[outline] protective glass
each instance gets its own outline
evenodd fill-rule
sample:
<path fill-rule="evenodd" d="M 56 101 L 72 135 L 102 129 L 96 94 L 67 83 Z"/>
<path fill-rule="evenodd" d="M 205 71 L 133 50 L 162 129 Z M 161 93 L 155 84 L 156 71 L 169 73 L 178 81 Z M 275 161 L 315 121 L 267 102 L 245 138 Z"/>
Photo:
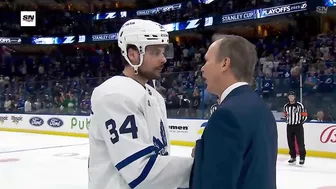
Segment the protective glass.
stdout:
<path fill-rule="evenodd" d="M 173 59 L 174 57 L 174 48 L 173 43 L 168 43 L 170 44 L 166 45 L 164 54 L 166 59 Z"/>

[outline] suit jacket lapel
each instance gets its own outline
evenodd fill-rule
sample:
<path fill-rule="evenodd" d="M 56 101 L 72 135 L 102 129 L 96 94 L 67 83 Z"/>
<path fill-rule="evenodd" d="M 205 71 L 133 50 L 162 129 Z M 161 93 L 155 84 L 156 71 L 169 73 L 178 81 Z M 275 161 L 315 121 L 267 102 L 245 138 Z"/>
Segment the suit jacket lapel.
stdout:
<path fill-rule="evenodd" d="M 236 88 L 229 93 L 221 103 L 222 104 L 229 99 L 235 96 L 239 95 L 243 93 L 250 92 L 252 91 L 251 87 L 248 85 L 243 85 L 241 86 Z"/>

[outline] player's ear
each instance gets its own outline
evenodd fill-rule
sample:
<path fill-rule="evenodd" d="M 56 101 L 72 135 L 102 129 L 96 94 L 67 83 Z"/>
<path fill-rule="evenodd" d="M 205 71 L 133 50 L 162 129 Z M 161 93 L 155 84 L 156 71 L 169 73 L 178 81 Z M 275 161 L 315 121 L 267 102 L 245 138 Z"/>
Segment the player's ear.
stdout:
<path fill-rule="evenodd" d="M 132 47 L 134 46 L 130 47 L 129 47 L 127 51 L 128 57 L 131 62 L 133 62 L 131 63 L 135 65 L 139 64 L 140 60 L 140 54 L 136 46 Z"/>

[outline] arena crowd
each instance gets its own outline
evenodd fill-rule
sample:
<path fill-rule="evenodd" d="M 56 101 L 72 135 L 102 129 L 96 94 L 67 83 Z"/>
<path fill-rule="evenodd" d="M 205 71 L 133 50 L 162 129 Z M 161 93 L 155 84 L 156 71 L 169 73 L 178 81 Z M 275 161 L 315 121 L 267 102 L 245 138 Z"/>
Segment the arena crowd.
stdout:
<path fill-rule="evenodd" d="M 90 96 L 93 89 L 98 85 L 114 75 L 120 74 L 122 70 L 121 57 L 116 42 L 106 45 L 97 44 L 89 47 L 81 48 L 60 45 L 53 48 L 47 53 L 37 53 L 33 54 L 18 50 L 15 46 L 2 46 L 0 64 L 0 112 L 75 114 L 88 114 L 90 109 Z M 256 46 L 260 59 L 256 71 L 255 80 L 253 84 L 258 94 L 267 102 L 275 114 L 282 111 L 282 107 L 286 100 L 286 96 L 289 91 L 295 91 L 299 98 L 300 88 L 300 73 L 302 76 L 303 101 L 309 112 L 310 121 L 322 116 L 324 121 L 336 121 L 336 106 L 334 102 L 336 98 L 336 65 L 335 61 L 336 53 L 336 33 L 332 31 L 315 35 L 308 35 L 304 36 L 294 31 L 292 26 L 288 24 L 288 32 L 271 33 L 267 36 L 249 38 Z M 167 62 L 161 79 L 158 83 L 158 91 L 165 97 L 169 117 L 174 118 L 190 117 L 195 118 L 208 118 L 210 107 L 217 102 L 217 98 L 205 90 L 200 69 L 204 63 L 204 56 L 211 41 L 211 36 L 203 35 L 200 40 L 174 41 L 175 51 L 175 58 Z M 21 5 L 15 2 L 1 2 L 0 32 L 1 36 L 22 36 L 45 35 L 54 36 L 68 34 L 79 34 L 106 33 L 115 32 L 126 19 L 124 18 L 107 21 L 90 21 L 92 15 L 69 10 L 65 12 L 48 9 L 40 5 L 38 11 L 45 12 L 46 17 L 39 17 L 37 22 L 44 26 L 31 29 L 20 29 L 18 19 L 14 16 L 17 11 L 27 9 L 28 5 Z M 201 17 L 202 15 L 230 13 L 284 3 L 280 1 L 273 1 L 269 2 L 254 0 L 247 1 L 239 0 L 218 0 L 208 5 L 187 1 L 183 3 L 184 9 L 154 15 L 149 17 L 142 17 L 153 19 L 162 23 L 167 23 Z M 104 6 L 94 8 L 97 12 L 110 10 Z"/>

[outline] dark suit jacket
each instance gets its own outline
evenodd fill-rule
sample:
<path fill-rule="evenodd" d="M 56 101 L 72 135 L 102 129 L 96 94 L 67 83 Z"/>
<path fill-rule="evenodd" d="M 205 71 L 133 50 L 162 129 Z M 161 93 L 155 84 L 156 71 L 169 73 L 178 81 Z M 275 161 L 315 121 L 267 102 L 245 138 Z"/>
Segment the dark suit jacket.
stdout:
<path fill-rule="evenodd" d="M 215 112 L 211 116 L 200 140 L 196 141 L 195 158 L 193 168 L 190 180 L 190 189 L 276 189 L 276 167 L 278 144 L 277 128 L 275 119 L 271 111 L 259 96 L 252 90 L 250 86 L 245 85 L 234 89 L 223 101 Z"/>

